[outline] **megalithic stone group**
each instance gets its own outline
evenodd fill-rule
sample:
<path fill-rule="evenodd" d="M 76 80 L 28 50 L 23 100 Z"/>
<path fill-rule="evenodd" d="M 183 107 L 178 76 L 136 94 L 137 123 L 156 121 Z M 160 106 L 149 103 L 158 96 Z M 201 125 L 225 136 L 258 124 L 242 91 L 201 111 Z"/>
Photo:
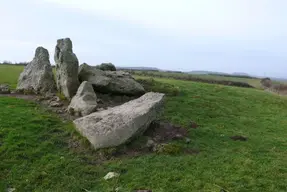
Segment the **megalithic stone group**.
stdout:
<path fill-rule="evenodd" d="M 77 56 L 73 52 L 73 47 L 72 42 L 70 38 L 57 39 L 57 44 L 55 48 L 54 58 L 56 66 L 56 82 L 54 76 L 49 58 L 48 50 L 42 47 L 37 47 L 35 53 L 34 59 L 25 67 L 23 72 L 20 75 L 18 81 L 17 90 L 21 92 L 26 91 L 33 92 L 37 94 L 43 94 L 56 93 L 58 88 L 58 92 L 62 93 L 66 98 L 70 100 L 77 92 L 78 88 L 80 84 L 78 78 L 78 74 L 79 62 Z"/>

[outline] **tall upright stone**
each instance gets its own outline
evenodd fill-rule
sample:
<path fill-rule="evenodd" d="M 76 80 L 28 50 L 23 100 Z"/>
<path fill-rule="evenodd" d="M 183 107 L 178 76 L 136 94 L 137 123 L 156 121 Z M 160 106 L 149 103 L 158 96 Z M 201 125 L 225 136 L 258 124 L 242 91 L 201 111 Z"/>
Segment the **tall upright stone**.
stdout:
<path fill-rule="evenodd" d="M 18 84 L 16 89 L 21 92 L 22 91 L 31 91 L 37 94 L 55 93 L 56 91 L 56 84 L 54 78 L 53 72 L 52 71 L 52 67 L 50 63 L 48 50 L 42 47 L 38 47 L 37 49 L 36 47 L 35 55 L 32 61 L 26 66 L 25 66 L 24 70 L 20 75 L 18 80 Z"/>
<path fill-rule="evenodd" d="M 54 58 L 56 66 L 56 77 L 57 87 L 60 93 L 64 94 L 64 95 L 67 99 L 71 99 L 76 93 L 78 89 L 79 85 L 78 74 L 79 63 L 77 57 L 73 52 L 73 49 L 72 42 L 69 38 L 65 38 L 63 39 L 59 39 L 57 40 L 57 44 L 55 48 L 55 53 Z"/>

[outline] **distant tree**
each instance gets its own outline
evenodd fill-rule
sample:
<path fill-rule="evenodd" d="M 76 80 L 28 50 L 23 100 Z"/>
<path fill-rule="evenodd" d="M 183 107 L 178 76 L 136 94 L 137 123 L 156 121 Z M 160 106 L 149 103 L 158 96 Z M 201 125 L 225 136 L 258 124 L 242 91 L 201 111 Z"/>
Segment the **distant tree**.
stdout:
<path fill-rule="evenodd" d="M 96 68 L 104 71 L 116 71 L 116 67 L 111 63 L 103 63 L 101 64 L 96 66 Z"/>

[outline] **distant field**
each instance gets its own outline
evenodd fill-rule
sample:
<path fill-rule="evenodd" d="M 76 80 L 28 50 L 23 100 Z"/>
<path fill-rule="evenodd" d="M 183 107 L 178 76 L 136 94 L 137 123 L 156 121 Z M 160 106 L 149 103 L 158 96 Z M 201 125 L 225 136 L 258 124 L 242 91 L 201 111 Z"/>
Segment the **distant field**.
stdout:
<path fill-rule="evenodd" d="M 261 89 L 260 83 L 260 79 L 245 78 L 235 77 L 230 77 L 215 75 L 198 75 L 182 73 L 163 72 L 147 71 L 133 71 L 133 74 L 140 76 L 150 76 L 168 78 L 174 78 L 179 79 L 186 80 L 190 78 L 197 78 L 209 80 L 220 80 L 238 82 L 243 82 L 247 83 L 252 86 L 257 88 Z"/>
<path fill-rule="evenodd" d="M 244 82 L 249 84 L 257 88 L 260 88 L 260 80 L 258 79 L 241 78 L 220 76 L 212 75 L 191 75 L 183 73 L 176 73 L 156 72 L 151 72 L 135 71 L 132 73 L 136 76 L 151 76 L 167 78 L 177 78 L 186 79 L 190 77 L 201 78 L 199 79 L 218 80 L 222 80 L 238 82 Z M 0 65 L 0 82 L 10 84 L 13 89 L 17 87 L 17 81 L 20 74 L 23 70 L 24 66 L 12 65 Z"/>
<path fill-rule="evenodd" d="M 21 72 L 23 71 L 24 67 L 25 66 L 13 65 L 2 65 L 1 63 L 0 68 L 0 83 L 6 83 L 10 85 L 12 89 L 13 88 L 16 88 L 17 84 L 18 78 Z"/>

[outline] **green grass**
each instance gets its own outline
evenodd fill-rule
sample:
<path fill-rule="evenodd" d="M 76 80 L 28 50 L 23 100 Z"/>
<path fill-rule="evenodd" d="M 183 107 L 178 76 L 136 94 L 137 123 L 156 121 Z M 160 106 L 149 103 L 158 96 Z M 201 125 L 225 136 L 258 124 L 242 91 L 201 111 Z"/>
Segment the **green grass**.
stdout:
<path fill-rule="evenodd" d="M 17 85 L 18 78 L 21 72 L 23 71 L 24 67 L 25 66 L 14 66 L 1 64 L 0 67 L 0 83 L 6 83 L 10 85 L 11 87 L 11 88 L 15 89 Z"/>
<path fill-rule="evenodd" d="M 17 191 L 64 191 L 79 192 L 83 191 L 108 192 L 120 186 L 120 191 L 127 192 L 137 189 L 150 189 L 154 192 L 171 192 L 210 191 L 219 192 L 221 188 L 230 191 L 248 192 L 253 191 L 270 191 L 283 192 L 287 191 L 287 150 L 287 119 L 287 97 L 282 97 L 255 89 L 251 89 L 167 79 L 154 78 L 159 89 L 170 91 L 174 87 L 179 88 L 180 94 L 176 96 L 167 95 L 165 109 L 162 118 L 186 127 L 189 131 L 190 143 L 186 144 L 182 141 L 174 142 L 175 146 L 182 146 L 201 151 L 196 155 L 190 155 L 181 153 L 172 155 L 152 154 L 135 158 L 125 157 L 118 159 L 114 159 L 100 163 L 97 154 L 91 148 L 87 141 L 78 135 L 70 122 L 65 123 L 50 113 L 41 109 L 35 104 L 20 99 L 0 97 L 0 192 L 9 187 L 16 188 Z M 103 178 L 110 170 L 121 173 L 120 178 L 105 182 Z M 233 141 L 229 137 L 234 135 L 242 135 L 248 137 L 247 142 Z M 194 121 L 199 125 L 199 129 L 191 129 L 189 125 L 190 121 Z M 156 87 L 150 86 L 152 90 L 156 91 Z M 79 144 L 81 147 L 71 147 Z M 0 75 L 0 84 L 3 80 Z"/>
<path fill-rule="evenodd" d="M 0 157 L 1 161 L 0 168 L 2 188 L 9 186 L 14 187 L 19 191 L 81 191 L 85 189 L 93 191 L 111 191 L 115 187 L 121 187 L 121 191 L 129 191 L 142 188 L 151 189 L 155 192 L 210 191 L 219 191 L 221 187 L 230 191 L 287 191 L 287 163 L 286 159 L 287 135 L 286 129 L 287 123 L 287 99 L 257 90 L 231 87 L 166 79 L 155 79 L 162 82 L 172 84 L 179 87 L 182 93 L 178 96 L 168 96 L 163 118 L 187 127 L 190 121 L 196 121 L 201 127 L 197 129 L 190 129 L 191 144 L 177 143 L 186 147 L 201 150 L 198 155 L 179 154 L 175 155 L 161 155 L 157 154 L 147 155 L 136 158 L 124 158 L 108 161 L 101 164 L 96 163 L 98 157 L 83 139 L 77 135 L 70 123 L 64 123 L 49 113 L 38 109 L 36 105 L 19 99 L 0 97 Z M 104 181 L 103 176 L 110 171 L 123 172 L 118 180 Z M 80 151 L 69 148 L 70 141 L 81 140 L 86 149 L 82 147 Z M 243 135 L 249 138 L 247 142 L 236 142 L 228 138 L 233 135 Z"/>

